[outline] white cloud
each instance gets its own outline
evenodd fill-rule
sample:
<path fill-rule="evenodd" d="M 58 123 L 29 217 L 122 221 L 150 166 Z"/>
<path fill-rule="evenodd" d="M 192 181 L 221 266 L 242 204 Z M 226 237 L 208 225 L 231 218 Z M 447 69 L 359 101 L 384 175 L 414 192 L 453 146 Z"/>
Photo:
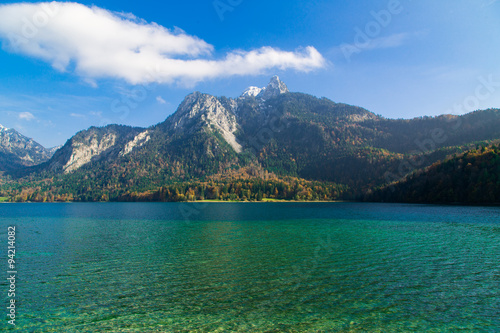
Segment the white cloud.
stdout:
<path fill-rule="evenodd" d="M 157 96 L 156 99 L 156 101 L 160 104 L 167 104 L 167 103 L 161 96 Z"/>
<path fill-rule="evenodd" d="M 360 51 L 380 49 L 400 47 L 403 43 L 413 35 L 409 33 L 396 33 L 398 34 L 393 34 L 389 36 L 370 39 L 365 40 L 361 43 L 357 42 L 352 44 L 341 44 L 340 48 L 348 49 L 349 48 L 356 49 Z"/>
<path fill-rule="evenodd" d="M 325 60 L 315 48 L 310 46 L 296 51 L 283 51 L 270 47 L 264 47 L 249 51 L 237 50 L 230 52 L 222 59 L 213 59 L 214 47 L 206 42 L 179 29 L 170 30 L 155 23 L 147 23 L 130 14 L 114 13 L 95 6 L 89 7 L 76 3 L 51 2 L 34 4 L 28 3 L 0 5 L 0 36 L 9 50 L 41 59 L 51 63 L 53 67 L 61 71 L 73 70 L 91 83 L 93 79 L 104 78 L 114 78 L 123 79 L 132 84 L 151 83 L 171 83 L 192 84 L 207 79 L 237 75 L 254 75 L 264 73 L 272 69 L 292 69 L 305 72 L 325 66 Z"/>
<path fill-rule="evenodd" d="M 429 33 L 428 29 L 416 32 L 410 33 L 398 33 L 383 37 L 371 38 L 358 32 L 354 39 L 353 43 L 350 44 L 344 43 L 337 47 L 332 48 L 329 53 L 335 55 L 342 54 L 350 62 L 352 54 L 357 54 L 366 51 L 382 49 L 395 48 L 402 46 L 410 39 L 415 37 L 420 38 L 425 36 Z"/>
<path fill-rule="evenodd" d="M 382 37 L 371 40 L 367 45 L 362 47 L 364 49 L 375 49 L 392 48 L 401 46 L 410 36 L 410 34 L 406 33 L 397 33 L 399 34 L 394 34 L 386 37 Z"/>
<path fill-rule="evenodd" d="M 82 114 L 76 113 L 70 113 L 71 118 L 72 117 L 79 118 L 86 118 L 86 116 Z"/>
<path fill-rule="evenodd" d="M 35 119 L 35 117 L 32 113 L 28 112 L 20 112 L 18 115 L 19 119 L 30 121 L 34 119 Z"/>

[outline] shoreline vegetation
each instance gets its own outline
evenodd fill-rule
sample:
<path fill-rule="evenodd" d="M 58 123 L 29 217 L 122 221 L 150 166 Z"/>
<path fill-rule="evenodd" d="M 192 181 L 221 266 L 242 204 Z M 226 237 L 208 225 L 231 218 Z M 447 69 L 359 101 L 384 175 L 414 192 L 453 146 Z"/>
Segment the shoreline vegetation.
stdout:
<path fill-rule="evenodd" d="M 336 200 L 311 201 L 299 200 L 274 200 L 269 200 L 255 201 L 221 200 L 208 200 L 188 201 L 178 202 L 170 201 L 170 203 L 185 203 L 189 204 L 214 203 L 347 203 L 354 202 L 362 203 L 362 201 Z M 42 202 L 26 201 L 22 202 L 2 201 L 0 199 L 0 204 L 2 203 L 6 204 L 17 203 L 165 203 L 167 202 L 151 201 L 127 201 L 129 202 L 121 201 L 100 201 L 92 202 L 70 201 L 56 201 L 48 202 L 50 201 Z"/>
<path fill-rule="evenodd" d="M 344 185 L 293 178 L 264 180 L 257 178 L 244 180 L 224 181 L 199 181 L 176 183 L 160 186 L 156 186 L 152 189 L 143 189 L 129 190 L 122 188 L 113 188 L 85 186 L 85 191 L 81 190 L 83 184 L 63 182 L 45 181 L 4 184 L 0 192 L 0 197 L 5 202 L 153 202 L 286 202 L 290 201 L 299 202 L 332 202 L 345 199 L 349 194 L 349 188 Z"/>
<path fill-rule="evenodd" d="M 29 201 L 17 202 L 5 200 L 0 200 L 0 204 L 11 204 L 20 203 L 24 204 L 37 203 L 53 203 L 60 204 L 83 203 L 98 203 L 102 204 L 111 203 L 167 203 L 165 202 L 174 203 L 192 204 L 229 203 L 227 204 L 236 203 L 249 203 L 247 204 L 258 203 L 268 204 L 277 203 L 355 203 L 378 204 L 393 204 L 416 205 L 426 205 L 449 206 L 485 207 L 500 207 L 500 203 L 481 203 L 459 202 L 455 202 L 451 203 L 447 202 L 429 202 L 425 203 L 417 202 L 398 202 L 394 201 L 382 202 L 373 201 L 351 200 L 317 200 L 313 201 L 299 200 L 283 200 L 277 199 L 275 200 L 272 199 L 268 200 L 257 201 L 219 200 L 209 200 L 187 201 L 178 202 L 172 201 L 166 201 L 162 202 L 156 201 L 95 201 L 93 202 L 89 201 L 85 202 L 79 201 L 56 201 L 48 202 L 50 201 L 41 202 Z"/>

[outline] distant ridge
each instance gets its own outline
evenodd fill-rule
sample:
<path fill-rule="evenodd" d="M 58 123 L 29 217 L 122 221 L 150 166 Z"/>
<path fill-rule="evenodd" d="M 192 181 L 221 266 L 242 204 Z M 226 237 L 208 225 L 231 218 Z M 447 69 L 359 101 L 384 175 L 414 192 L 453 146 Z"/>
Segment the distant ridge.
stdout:
<path fill-rule="evenodd" d="M 13 129 L 6 128 L 0 124 L 0 171 L 12 170 L 20 167 L 37 165 L 50 159 L 57 148 L 47 149 L 32 139 L 25 136 Z"/>

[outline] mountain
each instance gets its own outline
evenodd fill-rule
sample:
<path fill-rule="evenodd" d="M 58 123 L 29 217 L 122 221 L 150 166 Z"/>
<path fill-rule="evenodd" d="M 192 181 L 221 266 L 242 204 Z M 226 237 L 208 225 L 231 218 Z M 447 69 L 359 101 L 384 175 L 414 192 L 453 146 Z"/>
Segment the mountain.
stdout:
<path fill-rule="evenodd" d="M 463 154 L 455 155 L 442 161 L 437 162 L 427 168 L 415 172 L 398 181 L 382 187 L 367 195 L 365 199 L 369 201 L 426 203 L 437 203 L 500 204 L 500 145 L 483 146 L 474 148 Z"/>
<path fill-rule="evenodd" d="M 241 98 L 250 97 L 254 97 L 260 100 L 266 100 L 272 97 L 277 96 L 281 94 L 288 93 L 289 91 L 285 83 L 280 80 L 278 76 L 273 76 L 270 81 L 267 87 L 257 88 L 259 87 L 252 86 L 248 88 L 242 93 Z"/>
<path fill-rule="evenodd" d="M 218 97 L 198 92 L 187 95 L 175 113 L 159 124 L 146 128 L 113 125 L 81 131 L 73 137 L 47 161 L 32 167 L 17 169 L 9 172 L 11 180 L 0 189 L 4 195 L 17 200 L 40 198 L 52 200 L 183 200 L 189 198 L 249 199 L 266 198 L 309 200 L 358 199 L 386 185 L 401 180 L 416 170 L 422 170 L 455 154 L 461 154 L 471 149 L 472 144 L 482 143 L 487 145 L 493 140 L 500 139 L 500 110 L 493 109 L 478 111 L 461 116 L 448 115 L 410 119 L 386 119 L 363 108 L 291 91 L 276 75 L 265 88 L 249 87 L 237 98 Z"/>
<path fill-rule="evenodd" d="M 31 166 L 39 164 L 49 160 L 57 148 L 47 149 L 32 139 L 26 137 L 13 129 L 10 129 L 0 125 L 0 171 L 11 171 L 24 166 Z"/>
<path fill-rule="evenodd" d="M 186 97 L 175 113 L 163 122 L 147 129 L 115 125 L 85 130 L 78 133 L 72 138 L 46 163 L 36 169 L 50 170 L 67 174 L 89 164 L 96 165 L 96 163 L 105 164 L 101 169 L 105 169 L 112 165 L 120 165 L 117 160 L 127 163 L 130 159 L 127 155 L 132 156 L 134 162 L 146 160 L 152 155 L 163 157 L 154 163 L 162 169 L 172 164 L 165 161 L 181 161 L 183 174 L 192 174 L 197 177 L 212 173 L 222 172 L 224 165 L 238 165 L 238 154 L 244 152 L 240 134 L 242 129 L 238 121 L 241 115 L 237 110 L 240 104 L 245 102 L 247 96 L 243 95 L 236 100 L 222 97 L 216 97 L 198 92 L 194 92 Z M 287 92 L 286 85 L 274 76 L 268 86 L 259 89 L 260 93 L 250 98 L 255 102 L 257 97 L 261 104 L 268 99 Z M 138 151 L 144 146 L 144 151 Z M 256 109 L 260 104 L 255 104 Z"/>
<path fill-rule="evenodd" d="M 149 140 L 148 131 L 142 128 L 117 125 L 110 125 L 103 128 L 92 127 L 89 129 L 78 133 L 65 143 L 44 166 L 45 167 L 57 172 L 70 173 L 89 163 L 104 160 L 111 161 L 126 155 L 132 151 L 135 147 L 139 147 Z"/>

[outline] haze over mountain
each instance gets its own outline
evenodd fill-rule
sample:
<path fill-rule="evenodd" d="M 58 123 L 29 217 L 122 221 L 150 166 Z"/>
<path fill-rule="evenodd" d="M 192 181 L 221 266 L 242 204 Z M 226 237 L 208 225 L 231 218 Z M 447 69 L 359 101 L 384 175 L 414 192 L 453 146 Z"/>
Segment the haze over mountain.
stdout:
<path fill-rule="evenodd" d="M 81 131 L 71 138 L 49 159 L 40 158 L 37 166 L 5 169 L 13 180 L 4 186 L 4 194 L 17 200 L 36 198 L 74 200 L 134 200 L 178 200 L 202 198 L 208 196 L 206 184 L 216 188 L 210 195 L 217 199 L 242 198 L 257 199 L 259 195 L 301 200 L 322 199 L 350 199 L 363 197 L 377 188 L 401 179 L 415 170 L 425 168 L 449 156 L 469 150 L 479 142 L 487 144 L 500 138 L 500 110 L 494 109 L 475 112 L 461 116 L 422 117 L 409 120 L 386 119 L 360 107 L 339 103 L 305 94 L 289 92 L 285 84 L 275 75 L 265 88 L 249 87 L 237 98 L 217 97 L 198 92 L 190 93 L 179 106 L 176 112 L 161 123 L 147 128 L 113 125 Z M 245 183 L 238 188 L 235 184 L 250 179 L 275 185 Z M 174 184 L 185 184 L 167 193 L 163 189 Z"/>

